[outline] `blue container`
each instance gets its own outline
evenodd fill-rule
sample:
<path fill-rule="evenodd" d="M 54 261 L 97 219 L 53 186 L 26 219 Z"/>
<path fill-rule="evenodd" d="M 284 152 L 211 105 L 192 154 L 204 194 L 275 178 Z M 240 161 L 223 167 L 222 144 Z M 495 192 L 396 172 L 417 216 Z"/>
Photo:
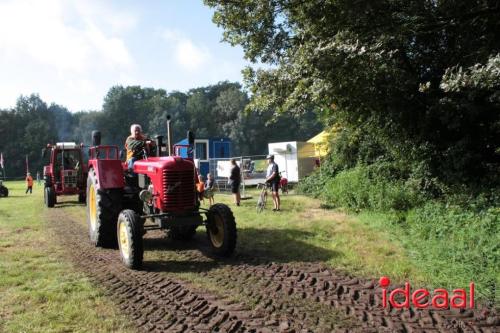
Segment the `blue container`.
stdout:
<path fill-rule="evenodd" d="M 222 138 L 218 137 L 220 138 L 195 139 L 194 148 L 194 159 L 199 159 L 199 172 L 206 180 L 206 176 L 209 172 L 209 159 L 220 158 L 231 158 L 231 140 L 228 138 Z M 186 148 L 180 148 L 180 156 L 186 158 L 188 157 L 187 150 Z M 175 144 L 187 145 L 189 140 L 185 139 Z"/>

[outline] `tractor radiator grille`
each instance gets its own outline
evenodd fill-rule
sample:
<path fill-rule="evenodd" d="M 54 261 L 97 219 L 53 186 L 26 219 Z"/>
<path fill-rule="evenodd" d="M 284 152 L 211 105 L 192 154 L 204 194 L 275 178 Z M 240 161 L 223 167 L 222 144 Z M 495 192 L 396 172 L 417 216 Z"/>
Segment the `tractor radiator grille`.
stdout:
<path fill-rule="evenodd" d="M 163 189 L 162 212 L 168 212 L 172 211 L 177 212 L 194 210 L 196 198 L 195 186 L 193 170 L 179 171 L 163 170 Z"/>
<path fill-rule="evenodd" d="M 77 172 L 76 172 L 72 170 L 64 170 L 63 172 L 64 182 L 64 186 L 69 188 L 78 186 L 77 185 Z"/>

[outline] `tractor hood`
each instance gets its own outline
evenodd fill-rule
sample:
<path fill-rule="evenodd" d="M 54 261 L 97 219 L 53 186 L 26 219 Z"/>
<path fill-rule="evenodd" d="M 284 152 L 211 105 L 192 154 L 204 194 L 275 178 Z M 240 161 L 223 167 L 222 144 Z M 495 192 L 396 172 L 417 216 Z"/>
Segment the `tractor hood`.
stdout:
<path fill-rule="evenodd" d="M 192 160 L 183 158 L 178 156 L 169 156 L 167 157 L 150 157 L 146 159 L 136 161 L 133 167 L 135 172 L 139 174 L 144 174 L 153 175 L 159 173 L 166 169 L 170 171 L 183 171 L 190 170 L 194 171 L 194 164 Z"/>

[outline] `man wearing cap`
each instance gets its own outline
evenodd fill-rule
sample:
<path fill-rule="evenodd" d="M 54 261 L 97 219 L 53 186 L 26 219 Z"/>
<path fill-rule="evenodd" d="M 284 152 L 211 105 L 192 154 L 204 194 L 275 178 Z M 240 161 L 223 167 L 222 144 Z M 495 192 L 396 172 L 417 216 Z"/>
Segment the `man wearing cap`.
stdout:
<path fill-rule="evenodd" d="M 274 206 L 273 211 L 280 211 L 280 199 L 278 189 L 279 191 L 279 170 L 278 166 L 274 161 L 274 155 L 267 155 L 266 158 L 268 165 L 266 176 L 266 182 L 271 188 Z"/>

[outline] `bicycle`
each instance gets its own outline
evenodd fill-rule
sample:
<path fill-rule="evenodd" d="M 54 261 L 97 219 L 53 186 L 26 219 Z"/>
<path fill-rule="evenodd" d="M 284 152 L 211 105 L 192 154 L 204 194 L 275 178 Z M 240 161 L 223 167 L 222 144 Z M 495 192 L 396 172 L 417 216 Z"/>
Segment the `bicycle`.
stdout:
<path fill-rule="evenodd" d="M 263 183 L 259 183 L 258 182 L 257 187 L 262 186 L 262 189 L 258 199 L 256 208 L 258 213 L 261 213 L 265 208 L 267 200 L 268 193 L 267 188 L 268 188 L 267 184 Z"/>

